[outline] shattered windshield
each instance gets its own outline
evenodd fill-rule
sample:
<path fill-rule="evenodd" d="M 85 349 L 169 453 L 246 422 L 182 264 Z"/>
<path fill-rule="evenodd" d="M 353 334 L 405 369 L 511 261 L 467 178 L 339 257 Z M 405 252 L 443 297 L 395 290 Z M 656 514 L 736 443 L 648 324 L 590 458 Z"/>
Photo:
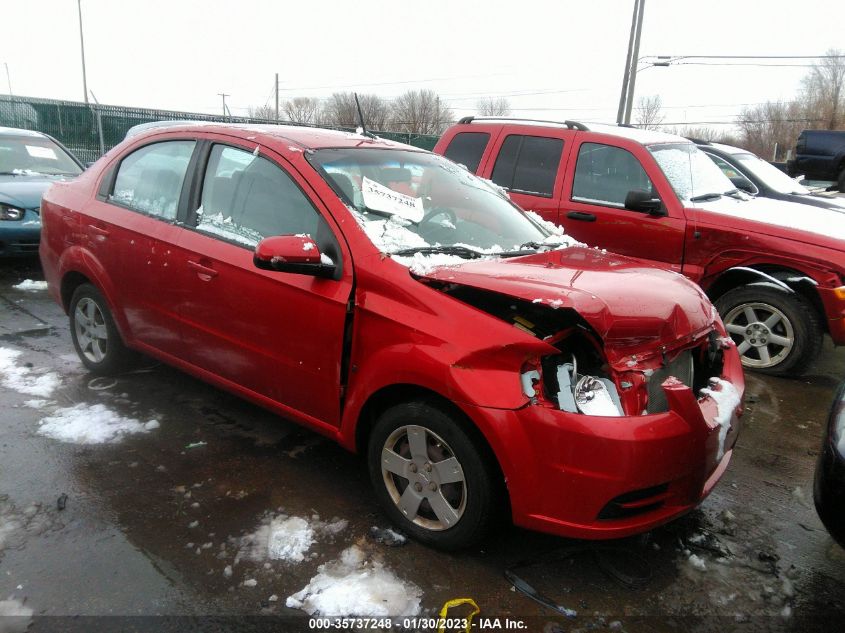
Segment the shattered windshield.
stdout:
<path fill-rule="evenodd" d="M 353 210 L 373 243 L 384 252 L 400 255 L 439 253 L 448 256 L 465 258 L 481 255 L 540 248 L 543 244 L 557 246 L 563 243 L 560 232 L 518 209 L 494 185 L 471 174 L 465 169 L 437 155 L 412 151 L 366 148 L 319 149 L 309 155 L 309 160 L 339 195 Z"/>
<path fill-rule="evenodd" d="M 60 147 L 48 138 L 35 136 L 0 136 L 0 173 L 18 175 L 79 175 L 82 170 L 72 158 Z"/>
<path fill-rule="evenodd" d="M 648 148 L 680 199 L 695 202 L 710 196 L 717 198 L 724 194 L 735 190 L 736 188 L 715 163 L 693 143 L 651 144 Z"/>

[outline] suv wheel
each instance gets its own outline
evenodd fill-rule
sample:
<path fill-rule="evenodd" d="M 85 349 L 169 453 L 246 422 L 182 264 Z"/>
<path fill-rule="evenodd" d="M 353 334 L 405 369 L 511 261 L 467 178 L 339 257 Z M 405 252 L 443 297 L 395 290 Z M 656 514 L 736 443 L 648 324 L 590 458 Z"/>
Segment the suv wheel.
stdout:
<path fill-rule="evenodd" d="M 743 364 L 746 368 L 773 375 L 799 374 L 820 354 L 822 342 L 822 329 L 815 311 L 805 300 L 798 295 L 764 287 L 742 286 L 725 293 L 715 303 L 729 334 L 736 344 Z"/>
<path fill-rule="evenodd" d="M 91 372 L 104 375 L 118 373 L 128 367 L 135 358 L 135 354 L 124 345 L 104 297 L 93 285 L 83 284 L 76 289 L 72 297 L 69 310 L 71 337 L 77 353 L 82 362 Z"/>
<path fill-rule="evenodd" d="M 421 542 L 438 548 L 450 550 L 466 547 L 482 537 L 491 523 L 496 495 L 494 472 L 474 442 L 462 428 L 462 420 L 425 400 L 394 405 L 380 416 L 369 438 L 368 461 L 370 476 L 380 502 L 395 524 Z"/>

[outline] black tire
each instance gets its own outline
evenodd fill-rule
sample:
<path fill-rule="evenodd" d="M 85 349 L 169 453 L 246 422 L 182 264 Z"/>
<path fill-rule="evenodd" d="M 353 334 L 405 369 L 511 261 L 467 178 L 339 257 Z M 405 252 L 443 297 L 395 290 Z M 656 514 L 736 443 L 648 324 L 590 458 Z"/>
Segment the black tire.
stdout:
<path fill-rule="evenodd" d="M 838 178 L 838 188 L 839 192 L 845 193 L 845 165 L 843 165 L 840 171 Z"/>
<path fill-rule="evenodd" d="M 102 375 L 112 375 L 122 372 L 131 366 L 137 358 L 137 354 L 125 346 L 115 324 L 107 302 L 98 289 L 90 284 L 82 284 L 74 291 L 69 308 L 69 315 L 71 335 L 74 347 L 81 361 L 90 372 Z M 105 339 L 89 337 L 87 333 L 93 330 L 88 326 L 92 323 L 96 328 L 96 332 L 105 334 Z"/>
<path fill-rule="evenodd" d="M 819 317 L 813 306 L 797 293 L 788 293 L 768 286 L 739 286 L 727 292 L 716 300 L 715 305 L 725 323 L 728 333 L 738 345 L 745 369 L 767 374 L 780 376 L 799 375 L 817 358 L 822 348 L 823 332 Z M 739 316 L 741 309 L 749 304 L 763 306 L 757 310 L 757 315 L 776 314 L 773 309 L 785 317 L 770 331 L 765 331 L 763 341 L 768 341 L 768 337 L 791 338 L 793 342 L 791 348 L 774 344 L 762 345 L 769 354 L 770 364 L 766 366 L 758 348 L 750 347 L 743 352 L 742 343 L 760 345 L 761 339 L 751 337 L 760 336 L 747 328 L 743 332 L 735 331 L 752 324 L 750 319 Z M 774 351 L 783 356 L 776 363 Z M 732 324 L 737 326 L 731 332 Z M 792 335 L 788 336 L 790 328 Z"/>
<path fill-rule="evenodd" d="M 464 548 L 478 542 L 487 532 L 501 503 L 502 486 L 498 485 L 497 470 L 487 455 L 463 428 L 465 421 L 457 415 L 431 401 L 414 401 L 396 405 L 385 411 L 376 422 L 369 438 L 367 458 L 370 476 L 377 498 L 394 524 L 403 531 L 424 544 L 443 550 L 455 550 Z M 438 469 L 426 472 L 424 464 L 410 454 L 410 437 L 405 430 L 409 427 L 425 429 L 427 457 L 434 465 L 441 462 L 442 457 L 452 455 L 459 464 L 463 482 L 442 484 L 436 492 L 426 486 L 438 486 Z M 382 450 L 398 433 L 400 438 L 395 447 L 402 446 L 407 450 L 408 462 L 417 466 L 417 474 L 406 471 L 408 478 L 384 472 L 382 468 Z M 410 520 L 398 506 L 394 495 L 405 494 L 416 483 L 423 484 L 418 512 Z M 439 493 L 460 515 L 450 527 L 440 520 L 429 500 Z M 396 449 L 400 456 L 404 450 Z M 403 432 L 406 442 L 401 439 Z"/>

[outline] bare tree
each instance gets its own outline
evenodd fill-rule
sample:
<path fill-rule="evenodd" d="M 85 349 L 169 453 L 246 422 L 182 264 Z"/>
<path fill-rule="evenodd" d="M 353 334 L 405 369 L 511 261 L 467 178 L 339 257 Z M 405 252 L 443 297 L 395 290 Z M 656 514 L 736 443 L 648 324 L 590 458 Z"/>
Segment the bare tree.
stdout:
<path fill-rule="evenodd" d="M 250 118 L 266 120 L 275 120 L 275 109 L 267 105 L 263 106 L 252 106 L 248 108 L 248 115 Z"/>
<path fill-rule="evenodd" d="M 505 97 L 493 98 L 487 98 L 479 99 L 476 104 L 476 109 L 480 116 L 503 117 L 511 116 L 511 107 L 509 101 Z"/>
<path fill-rule="evenodd" d="M 411 133 L 433 135 L 442 133 L 453 121 L 453 115 L 451 110 L 434 91 L 427 89 L 411 90 L 396 98 L 393 104 L 391 119 L 392 128 L 396 131 Z"/>
<path fill-rule="evenodd" d="M 747 107 L 742 110 L 737 120 L 737 125 L 740 131 L 740 146 L 766 159 L 783 157 L 788 149 L 792 148 L 801 130 L 811 126 L 814 118 L 804 103 L 797 101 L 784 102 L 776 101 Z M 778 151 L 775 157 L 776 147 Z"/>
<path fill-rule="evenodd" d="M 286 119 L 293 122 L 304 124 L 317 124 L 320 112 L 320 103 L 319 99 L 311 97 L 296 97 L 284 103 L 282 110 Z"/>
<path fill-rule="evenodd" d="M 344 127 L 357 127 L 360 122 L 354 92 L 339 92 L 331 95 L 323 109 L 320 119 L 322 124 Z M 374 94 L 363 94 L 358 96 L 366 127 L 372 130 L 379 130 L 384 129 L 390 115 L 390 107 L 384 99 Z"/>
<path fill-rule="evenodd" d="M 834 130 L 845 128 L 845 59 L 843 51 L 838 49 L 830 49 L 826 52 L 826 56 L 814 65 L 802 82 L 802 89 L 801 100 L 804 104 L 809 115 L 818 121 L 817 125 L 810 126 Z"/>
<path fill-rule="evenodd" d="M 662 112 L 662 98 L 658 95 L 653 95 L 649 96 L 643 96 L 638 99 L 636 111 L 637 126 L 643 129 L 652 130 L 658 130 L 665 118 Z"/>

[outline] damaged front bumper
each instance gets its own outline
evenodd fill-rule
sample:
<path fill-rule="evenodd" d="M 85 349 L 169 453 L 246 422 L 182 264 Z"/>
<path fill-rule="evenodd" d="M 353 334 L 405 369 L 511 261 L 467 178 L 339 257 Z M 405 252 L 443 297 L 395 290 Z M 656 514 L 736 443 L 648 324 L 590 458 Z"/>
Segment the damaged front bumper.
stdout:
<path fill-rule="evenodd" d="M 528 528 L 571 537 L 594 539 L 622 537 L 646 531 L 691 510 L 708 495 L 727 468 L 739 429 L 744 382 L 738 354 L 734 348 L 725 353 L 720 381 L 697 397 L 692 388 L 671 377 L 660 380 L 667 410 L 657 413 L 608 417 L 584 415 L 532 404 L 516 410 L 478 408 L 473 414 L 484 417 L 513 461 L 504 465 L 515 523 Z"/>

